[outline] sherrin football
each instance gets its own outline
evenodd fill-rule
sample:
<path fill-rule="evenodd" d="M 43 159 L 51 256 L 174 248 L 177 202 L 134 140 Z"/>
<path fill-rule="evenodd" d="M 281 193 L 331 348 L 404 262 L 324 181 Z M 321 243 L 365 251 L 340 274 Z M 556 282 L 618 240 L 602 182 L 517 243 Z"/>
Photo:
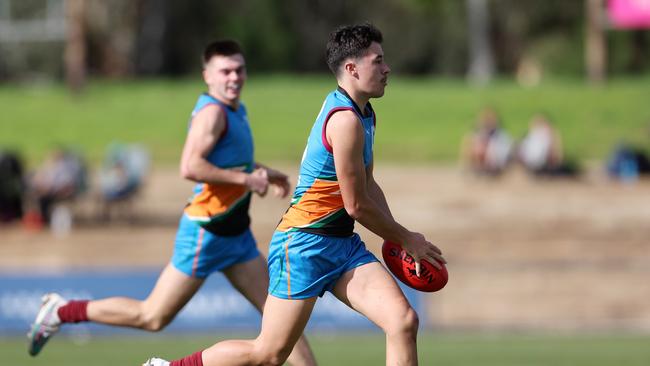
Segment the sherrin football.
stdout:
<path fill-rule="evenodd" d="M 438 269 L 426 260 L 421 260 L 421 273 L 419 278 L 416 274 L 414 258 L 408 254 L 400 245 L 389 241 L 384 241 L 382 248 L 382 255 L 387 268 L 401 281 L 410 287 L 423 292 L 433 292 L 441 290 L 447 284 L 448 278 L 448 273 L 445 265 L 441 263 L 442 268 Z"/>

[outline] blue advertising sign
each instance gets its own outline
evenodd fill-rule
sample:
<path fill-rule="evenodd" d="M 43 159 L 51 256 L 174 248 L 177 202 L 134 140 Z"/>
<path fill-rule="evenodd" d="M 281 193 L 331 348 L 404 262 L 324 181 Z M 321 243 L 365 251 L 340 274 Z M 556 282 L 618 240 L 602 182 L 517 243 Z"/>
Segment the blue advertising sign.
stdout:
<path fill-rule="evenodd" d="M 152 288 L 159 274 L 155 271 L 127 270 L 112 270 L 110 271 L 74 271 L 59 273 L 42 273 L 30 274 L 0 273 L 0 334 L 26 334 L 30 324 L 34 319 L 40 305 L 42 295 L 49 292 L 57 292 L 67 299 L 97 299 L 115 296 L 124 296 L 144 300 Z M 176 332 L 212 332 L 224 330 L 258 331 L 261 317 L 252 305 L 238 292 L 229 283 L 221 273 L 216 273 L 208 278 L 204 285 L 170 325 L 165 329 Z M 342 303 L 328 292 L 318 300 L 308 326 L 312 330 L 356 329 L 363 330 L 377 328 L 371 322 Z M 89 331 L 101 333 L 130 331 L 122 328 L 85 323 L 79 326 L 62 328 L 63 331 Z M 421 316 L 425 315 L 423 311 L 417 291 L 403 287 L 404 292 L 412 305 Z"/>

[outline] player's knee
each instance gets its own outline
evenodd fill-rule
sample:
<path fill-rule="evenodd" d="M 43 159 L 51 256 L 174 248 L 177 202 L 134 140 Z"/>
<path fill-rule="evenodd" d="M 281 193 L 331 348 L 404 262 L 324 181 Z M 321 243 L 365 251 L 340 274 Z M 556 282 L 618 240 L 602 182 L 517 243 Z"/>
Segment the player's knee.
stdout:
<path fill-rule="evenodd" d="M 153 332 L 157 332 L 162 330 L 173 320 L 173 316 L 161 315 L 158 314 L 153 316 L 147 317 L 144 322 L 144 329 Z"/>
<path fill-rule="evenodd" d="M 145 320 L 142 324 L 142 329 L 152 332 L 158 332 L 164 329 L 169 322 L 165 322 L 165 321 L 159 318 L 153 318 Z"/>
<path fill-rule="evenodd" d="M 153 332 L 157 332 L 163 330 L 173 319 L 173 315 L 163 314 L 162 313 L 143 310 L 140 315 L 140 328 L 149 331 Z"/>
<path fill-rule="evenodd" d="M 290 354 L 292 350 L 290 347 L 286 346 L 287 347 L 282 346 L 278 347 L 265 347 L 257 348 L 255 354 L 255 365 L 264 366 L 279 366 L 284 365 Z"/>
<path fill-rule="evenodd" d="M 386 333 L 390 335 L 401 336 L 412 338 L 415 338 L 417 335 L 419 324 L 419 318 L 417 314 L 413 308 L 409 306 L 401 312 L 395 316 L 393 318 L 386 330 Z"/>
<path fill-rule="evenodd" d="M 265 358 L 264 358 L 262 362 L 258 365 L 263 366 L 280 366 L 284 365 L 286 360 L 289 357 L 278 354 L 270 354 Z"/>
<path fill-rule="evenodd" d="M 419 318 L 417 312 L 413 308 L 409 307 L 406 315 L 404 319 L 404 331 L 410 335 L 416 336 L 418 331 L 419 325 Z"/>

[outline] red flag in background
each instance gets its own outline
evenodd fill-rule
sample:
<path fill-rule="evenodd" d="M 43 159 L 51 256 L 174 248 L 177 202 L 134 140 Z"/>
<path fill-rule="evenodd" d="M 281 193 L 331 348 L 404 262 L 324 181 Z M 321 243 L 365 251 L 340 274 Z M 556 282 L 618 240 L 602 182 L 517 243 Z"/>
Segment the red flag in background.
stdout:
<path fill-rule="evenodd" d="M 614 28 L 625 29 L 650 29 L 650 0 L 608 0 L 608 13 L 611 24 Z"/>

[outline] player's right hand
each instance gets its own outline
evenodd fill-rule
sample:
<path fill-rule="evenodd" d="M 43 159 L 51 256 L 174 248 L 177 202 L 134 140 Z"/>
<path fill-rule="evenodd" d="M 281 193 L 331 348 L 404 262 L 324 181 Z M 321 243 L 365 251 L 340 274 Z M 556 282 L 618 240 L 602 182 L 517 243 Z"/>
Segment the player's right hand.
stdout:
<path fill-rule="evenodd" d="M 414 232 L 410 232 L 407 238 L 402 242 L 402 246 L 407 253 L 412 256 L 415 261 L 416 274 L 419 278 L 421 266 L 420 261 L 424 259 L 440 270 L 441 268 L 440 263 L 447 263 L 442 254 L 441 250 L 433 244 L 426 240 L 426 239 L 422 234 Z"/>
<path fill-rule="evenodd" d="M 245 184 L 250 190 L 258 194 L 262 197 L 266 195 L 268 188 L 269 183 L 268 176 L 266 169 L 258 168 L 251 173 L 246 176 L 246 180 Z"/>
<path fill-rule="evenodd" d="M 285 198 L 289 194 L 291 187 L 287 175 L 277 170 L 270 168 L 266 167 L 267 174 L 269 183 L 276 197 Z"/>

